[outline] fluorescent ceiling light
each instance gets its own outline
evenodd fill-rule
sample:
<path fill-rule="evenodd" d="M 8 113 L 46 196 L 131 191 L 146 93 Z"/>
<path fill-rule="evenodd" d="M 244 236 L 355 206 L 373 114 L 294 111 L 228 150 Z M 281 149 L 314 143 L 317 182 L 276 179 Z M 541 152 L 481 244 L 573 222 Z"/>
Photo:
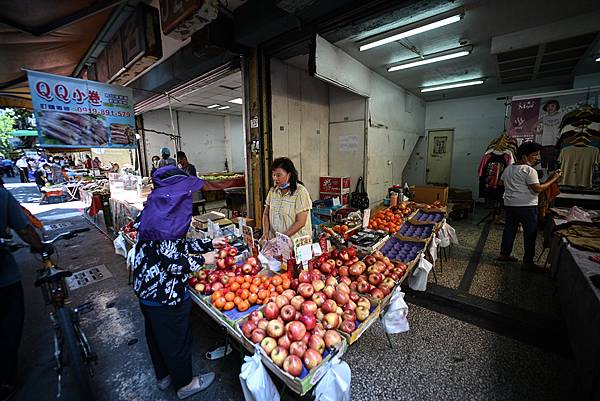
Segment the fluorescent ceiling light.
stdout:
<path fill-rule="evenodd" d="M 457 88 L 466 86 L 479 85 L 484 83 L 484 81 L 482 80 L 474 80 L 472 81 L 466 81 L 454 83 L 428 87 L 421 89 L 421 93 L 441 90 Z"/>
<path fill-rule="evenodd" d="M 216 110 L 223 110 L 228 109 L 231 107 L 229 106 L 223 106 L 221 107 L 220 107 Z"/>
<path fill-rule="evenodd" d="M 221 106 L 218 104 L 214 104 L 206 107 L 209 109 L 215 108 Z"/>
<path fill-rule="evenodd" d="M 469 55 L 471 51 L 465 50 L 429 58 L 427 58 L 412 62 L 395 66 L 388 68 L 388 72 L 391 72 L 410 68 L 428 64 L 442 61 L 461 57 Z"/>
<path fill-rule="evenodd" d="M 405 38 L 421 33 L 457 22 L 461 20 L 463 14 L 458 14 L 427 24 L 423 25 L 419 27 L 415 28 L 387 37 L 366 44 L 359 47 L 359 51 L 363 51 L 396 41 Z"/>
<path fill-rule="evenodd" d="M 598 56 L 595 60 L 596 62 L 600 62 L 600 56 Z"/>
<path fill-rule="evenodd" d="M 234 98 L 236 99 L 232 99 L 228 101 L 230 103 L 239 104 L 241 105 L 243 103 L 242 98 Z"/>

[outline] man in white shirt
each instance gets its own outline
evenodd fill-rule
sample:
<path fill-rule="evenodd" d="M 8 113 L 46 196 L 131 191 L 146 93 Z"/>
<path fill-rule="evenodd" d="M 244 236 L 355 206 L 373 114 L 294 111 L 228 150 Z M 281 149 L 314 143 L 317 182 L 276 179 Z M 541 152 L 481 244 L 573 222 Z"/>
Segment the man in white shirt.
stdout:
<path fill-rule="evenodd" d="M 29 167 L 26 156 L 22 156 L 18 161 L 17 159 L 16 165 L 19 170 L 20 178 L 21 183 L 28 183 L 29 181 L 28 175 L 29 173 Z"/>
<path fill-rule="evenodd" d="M 501 177 L 505 187 L 504 198 L 504 204 L 506 212 L 506 220 L 503 233 L 500 254 L 497 261 L 518 261 L 511 255 L 519 223 L 523 225 L 524 245 L 524 252 L 523 263 L 525 269 L 537 269 L 534 263 L 535 245 L 538 227 L 538 194 L 545 190 L 560 178 L 560 170 L 555 171 L 545 183 L 540 185 L 537 172 L 533 167 L 540 162 L 540 151 L 542 147 L 538 143 L 529 142 L 521 145 L 517 150 L 517 163 L 509 166 L 505 169 Z"/>

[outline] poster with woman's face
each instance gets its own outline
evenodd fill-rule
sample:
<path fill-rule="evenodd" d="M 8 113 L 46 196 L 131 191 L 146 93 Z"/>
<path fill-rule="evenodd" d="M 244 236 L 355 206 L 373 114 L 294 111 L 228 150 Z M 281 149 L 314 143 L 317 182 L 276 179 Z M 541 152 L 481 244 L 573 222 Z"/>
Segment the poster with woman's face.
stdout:
<path fill-rule="evenodd" d="M 556 144 L 561 134 L 561 123 L 564 116 L 570 112 L 586 106 L 598 107 L 600 103 L 600 89 L 590 90 L 586 89 L 577 93 L 558 94 L 541 97 L 513 100 L 511 106 L 508 134 L 517 138 L 524 142 L 529 141 L 534 141 L 544 146 L 552 146 Z"/>

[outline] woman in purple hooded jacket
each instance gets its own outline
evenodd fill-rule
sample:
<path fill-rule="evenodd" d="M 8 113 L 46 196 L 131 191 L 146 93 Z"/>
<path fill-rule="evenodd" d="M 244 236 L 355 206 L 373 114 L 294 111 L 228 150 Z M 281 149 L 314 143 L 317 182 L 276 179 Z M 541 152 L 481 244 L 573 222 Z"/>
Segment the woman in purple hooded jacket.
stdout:
<path fill-rule="evenodd" d="M 192 177 L 176 166 L 166 166 L 156 170 L 152 177 L 154 188 L 148 199 L 140 218 L 134 263 L 134 290 L 139 299 L 141 309 L 145 322 L 145 334 L 159 389 L 165 390 L 173 383 L 180 400 L 207 388 L 214 380 L 215 376 L 212 372 L 197 376 L 192 376 L 192 341 L 190 323 L 191 300 L 186 285 L 188 273 L 198 270 L 204 264 L 214 264 L 215 254 L 212 247 L 219 245 L 218 241 L 187 239 L 186 235 L 190 226 L 192 214 L 192 193 L 200 190 L 205 182 L 196 177 Z"/>

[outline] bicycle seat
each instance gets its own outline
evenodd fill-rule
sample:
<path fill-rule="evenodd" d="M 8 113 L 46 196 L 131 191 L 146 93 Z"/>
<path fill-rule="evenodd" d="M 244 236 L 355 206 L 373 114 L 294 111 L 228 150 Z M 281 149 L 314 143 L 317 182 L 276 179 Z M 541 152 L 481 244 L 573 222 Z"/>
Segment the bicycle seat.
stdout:
<path fill-rule="evenodd" d="M 36 288 L 44 284 L 60 280 L 64 278 L 72 276 L 72 271 L 61 270 L 51 267 L 50 268 L 42 270 L 34 284 Z"/>

